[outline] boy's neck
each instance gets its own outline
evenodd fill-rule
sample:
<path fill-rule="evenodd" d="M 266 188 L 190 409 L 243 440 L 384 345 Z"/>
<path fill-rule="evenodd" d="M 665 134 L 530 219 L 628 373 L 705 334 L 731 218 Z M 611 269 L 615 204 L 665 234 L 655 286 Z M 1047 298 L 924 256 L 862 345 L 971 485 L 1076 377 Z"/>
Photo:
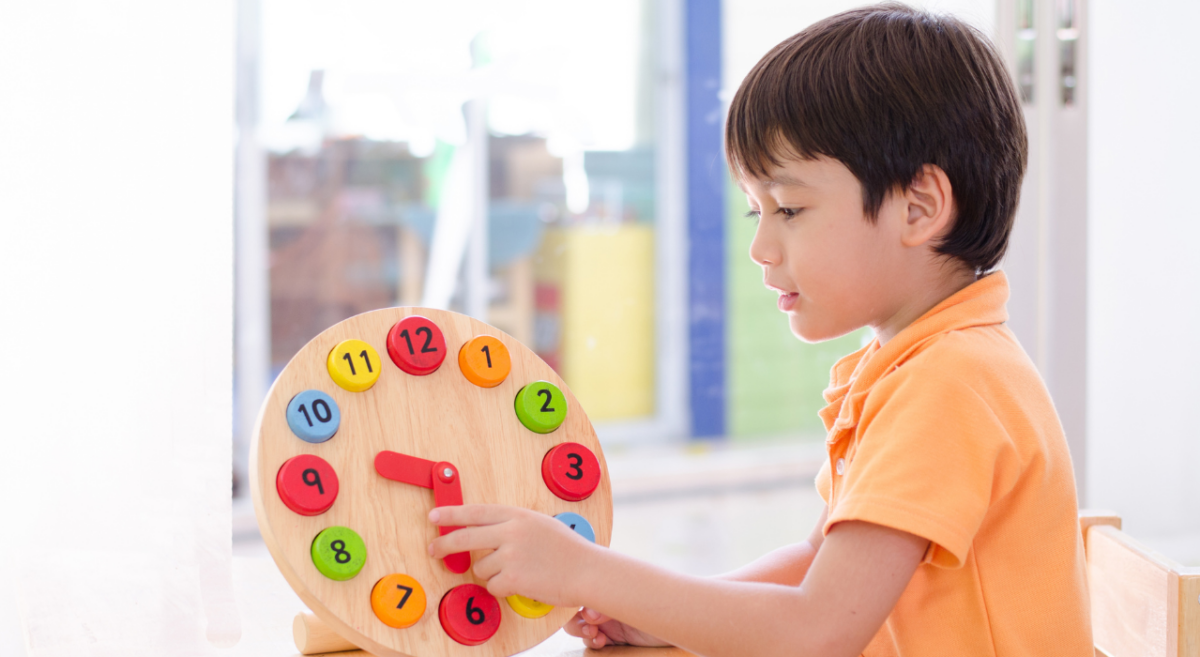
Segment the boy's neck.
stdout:
<path fill-rule="evenodd" d="M 885 344 L 895 336 L 941 302 L 975 282 L 978 278 L 974 272 L 960 267 L 954 267 L 952 271 L 941 270 L 939 275 L 913 286 L 909 292 L 903 296 L 898 308 L 890 317 L 872 327 L 881 346 Z"/>

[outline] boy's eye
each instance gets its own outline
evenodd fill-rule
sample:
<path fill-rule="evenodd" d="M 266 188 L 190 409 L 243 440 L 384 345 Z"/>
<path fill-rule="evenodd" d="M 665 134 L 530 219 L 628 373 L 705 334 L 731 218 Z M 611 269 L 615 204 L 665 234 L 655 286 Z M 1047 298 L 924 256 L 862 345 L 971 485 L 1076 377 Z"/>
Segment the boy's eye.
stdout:
<path fill-rule="evenodd" d="M 793 217 L 799 214 L 804 208 L 785 208 L 781 207 L 776 210 L 776 214 L 781 214 L 789 218 Z"/>

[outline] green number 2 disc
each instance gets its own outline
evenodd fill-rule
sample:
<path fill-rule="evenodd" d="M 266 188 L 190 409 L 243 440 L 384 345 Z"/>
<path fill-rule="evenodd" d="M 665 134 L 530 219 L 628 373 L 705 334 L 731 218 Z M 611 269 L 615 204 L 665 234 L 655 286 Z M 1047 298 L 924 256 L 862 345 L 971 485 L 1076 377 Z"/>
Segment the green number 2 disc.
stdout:
<path fill-rule="evenodd" d="M 527 385 L 518 392 L 515 402 L 516 414 L 524 426 L 537 433 L 550 433 L 559 427 L 565 419 L 567 410 L 565 397 L 560 389 L 553 384 L 545 381 L 538 381 Z"/>
<path fill-rule="evenodd" d="M 311 548 L 311 554 L 314 565 L 324 576 L 337 581 L 344 581 L 355 577 L 364 567 L 367 555 L 364 541 L 356 532 L 346 527 L 334 526 L 321 531 L 315 538 Z"/>

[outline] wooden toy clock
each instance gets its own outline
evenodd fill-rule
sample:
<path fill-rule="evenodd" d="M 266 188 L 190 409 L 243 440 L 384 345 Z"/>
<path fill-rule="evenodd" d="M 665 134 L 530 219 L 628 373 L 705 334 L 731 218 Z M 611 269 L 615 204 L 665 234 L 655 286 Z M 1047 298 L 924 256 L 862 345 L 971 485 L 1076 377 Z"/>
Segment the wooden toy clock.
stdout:
<path fill-rule="evenodd" d="M 524 345 L 489 325 L 460 314 L 424 308 L 393 308 L 364 313 L 328 328 L 300 350 L 276 379 L 261 410 L 251 448 L 251 489 L 262 538 L 284 576 L 303 601 L 327 625 L 350 642 L 381 657 L 509 656 L 549 638 L 577 610 L 553 607 L 518 596 L 499 600 L 489 594 L 469 566 L 485 553 L 452 555 L 441 561 L 428 556 L 427 547 L 440 531 L 426 519 L 432 507 L 476 502 L 513 505 L 556 516 L 586 538 L 607 547 L 612 523 L 611 487 L 600 444 L 582 408 L 555 372 Z"/>

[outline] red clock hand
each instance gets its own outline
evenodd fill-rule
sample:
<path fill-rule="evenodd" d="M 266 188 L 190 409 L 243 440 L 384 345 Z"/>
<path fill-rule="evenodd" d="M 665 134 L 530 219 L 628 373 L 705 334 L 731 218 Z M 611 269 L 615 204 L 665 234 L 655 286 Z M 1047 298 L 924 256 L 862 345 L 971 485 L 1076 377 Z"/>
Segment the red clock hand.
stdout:
<path fill-rule="evenodd" d="M 382 451 L 376 455 L 375 466 L 377 473 L 388 479 L 429 489 L 433 488 L 433 479 L 432 472 L 435 462 L 390 451 Z"/>
<path fill-rule="evenodd" d="M 453 465 L 447 462 L 440 462 L 433 466 L 432 486 L 434 491 L 435 507 L 450 506 L 461 506 L 463 501 L 461 489 L 459 473 Z M 443 559 L 449 571 L 457 573 L 464 573 L 471 567 L 470 552 L 462 552 L 448 555 Z M 441 536 L 462 528 L 455 526 L 439 526 Z"/>
<path fill-rule="evenodd" d="M 375 466 L 377 473 L 388 479 L 426 488 L 433 489 L 434 495 L 435 507 L 462 505 L 462 497 L 459 472 L 453 465 L 447 462 L 434 462 L 424 459 L 389 451 L 383 451 L 376 455 Z M 450 571 L 456 573 L 465 573 L 470 567 L 470 552 L 463 552 L 445 556 L 444 562 Z M 462 527 L 440 526 L 440 535 L 445 535 Z"/>

